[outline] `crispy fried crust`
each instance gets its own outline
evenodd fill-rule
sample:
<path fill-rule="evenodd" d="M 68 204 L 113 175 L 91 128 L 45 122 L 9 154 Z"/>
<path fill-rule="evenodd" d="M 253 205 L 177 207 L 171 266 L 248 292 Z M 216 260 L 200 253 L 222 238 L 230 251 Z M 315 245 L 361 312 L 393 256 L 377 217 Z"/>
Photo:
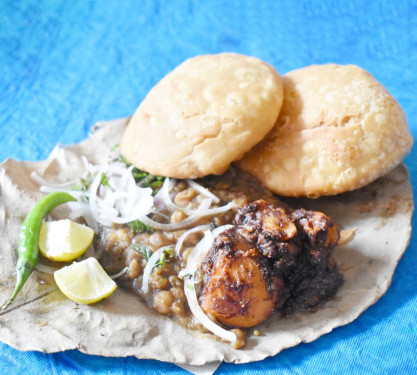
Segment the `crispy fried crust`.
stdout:
<path fill-rule="evenodd" d="M 284 101 L 277 123 L 265 139 L 246 155 L 239 164 L 241 168 L 255 176 L 275 193 L 287 196 L 308 196 L 313 197 L 336 194 L 362 187 L 388 172 L 400 163 L 411 148 L 413 141 L 409 131 L 405 114 L 397 102 L 378 81 L 363 69 L 352 65 L 344 66 L 333 64 L 315 65 L 292 71 L 283 76 L 284 88 Z"/>
<path fill-rule="evenodd" d="M 263 200 L 259 200 L 245 205 L 239 209 L 235 219 L 236 226 L 225 231 L 219 235 L 203 263 L 204 285 L 200 298 L 203 310 L 225 324 L 240 327 L 250 327 L 258 324 L 268 317 L 274 308 L 287 314 L 297 310 L 308 310 L 313 309 L 334 296 L 342 282 L 342 278 L 331 256 L 339 238 L 338 226 L 322 213 L 301 209 L 289 212 Z"/>
<path fill-rule="evenodd" d="M 273 309 L 278 298 L 278 291 L 282 284 L 282 279 L 271 276 L 271 270 L 269 264 L 262 256 L 253 243 L 245 239 L 234 227 L 222 233 L 217 237 L 214 245 L 204 263 L 203 268 L 205 286 L 201 302 L 203 310 L 214 315 L 217 319 L 226 324 L 241 327 L 250 327 L 258 324 L 268 317 Z"/>
<path fill-rule="evenodd" d="M 195 178 L 225 172 L 230 163 L 241 158 L 246 152 L 263 138 L 275 124 L 282 104 L 283 90 L 281 78 L 273 67 L 257 58 L 231 53 L 199 56 L 187 60 L 166 76 L 150 91 L 133 116 L 123 136 L 121 143 L 122 154 L 134 165 L 153 174 L 178 178 Z"/>

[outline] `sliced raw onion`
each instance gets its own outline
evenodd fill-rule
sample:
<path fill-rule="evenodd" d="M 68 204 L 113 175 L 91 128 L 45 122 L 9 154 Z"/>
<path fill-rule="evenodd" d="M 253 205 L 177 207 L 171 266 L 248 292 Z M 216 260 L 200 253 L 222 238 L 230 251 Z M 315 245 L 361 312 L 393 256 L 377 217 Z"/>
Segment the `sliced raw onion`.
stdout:
<path fill-rule="evenodd" d="M 123 275 L 127 272 L 128 268 L 129 267 L 124 267 L 121 271 L 115 274 L 110 276 L 111 279 L 115 279 L 122 276 Z"/>
<path fill-rule="evenodd" d="M 186 231 L 179 237 L 175 247 L 175 252 L 179 258 L 181 256 L 181 252 L 183 243 L 186 238 L 191 234 L 197 232 L 206 230 L 210 228 L 210 225 L 202 225 L 195 227 Z"/>
<path fill-rule="evenodd" d="M 99 227 L 90 209 L 88 204 L 80 202 L 68 202 L 68 205 L 70 209 L 69 218 L 69 219 L 74 220 L 75 220 L 81 217 L 84 218 L 88 226 L 94 230 L 97 235 L 99 232 Z"/>
<path fill-rule="evenodd" d="M 51 188 L 52 189 L 66 189 L 70 188 L 75 185 L 79 182 L 79 178 L 69 181 L 62 183 L 53 183 L 46 180 L 40 176 L 35 172 L 32 172 L 30 176 L 30 177 L 40 185 Z"/>
<path fill-rule="evenodd" d="M 60 267 L 49 266 L 39 261 L 34 268 L 41 272 L 47 273 L 52 275 L 56 271 L 60 269 Z M 85 259 L 91 257 L 95 257 L 98 259 L 96 251 L 92 243 L 83 254 L 77 259 Z M 127 266 L 126 269 L 127 271 Z"/>
<path fill-rule="evenodd" d="M 210 208 L 206 210 L 198 210 L 198 213 L 203 216 L 208 216 L 215 215 L 221 213 L 226 212 L 231 209 L 237 206 L 235 204 L 234 202 L 229 202 L 229 203 L 223 206 L 212 208 Z"/>
<path fill-rule="evenodd" d="M 174 248 L 175 245 L 168 245 L 162 247 L 155 251 L 152 255 L 148 260 L 143 273 L 143 278 L 141 291 L 145 294 L 147 294 L 149 290 L 149 280 L 152 270 L 156 265 L 160 259 L 162 255 L 163 251 L 169 248 Z"/>
<path fill-rule="evenodd" d="M 112 217 L 111 220 L 113 223 L 122 224 L 128 223 L 135 220 L 142 218 L 142 217 L 150 212 L 152 207 L 153 207 L 153 200 L 152 196 L 148 195 L 150 196 L 145 196 L 138 202 L 136 204 L 132 209 L 132 212 L 127 216 L 117 217 Z"/>
<path fill-rule="evenodd" d="M 97 173 L 90 186 L 89 193 L 89 203 L 91 211 L 97 221 L 103 225 L 110 226 L 114 223 L 119 224 L 124 224 L 133 221 L 149 214 L 153 206 L 152 188 L 142 188 L 136 185 L 131 174 L 131 169 L 122 167 L 120 164 L 115 164 L 101 170 Z M 109 186 L 103 186 L 101 183 L 101 177 L 103 173 L 106 175 Z"/>
<path fill-rule="evenodd" d="M 169 208 L 174 209 L 178 207 L 172 201 L 169 194 L 170 193 L 171 185 L 171 179 L 167 177 L 166 177 L 160 190 L 157 195 L 162 201 L 165 207 Z"/>
<path fill-rule="evenodd" d="M 100 260 L 105 250 L 104 251 L 104 246 L 100 246 L 97 251 L 95 251 L 94 257 L 98 260 Z"/>
<path fill-rule="evenodd" d="M 179 210 L 187 214 L 187 215 L 191 215 L 195 213 L 199 208 L 192 210 L 194 209 L 187 209 L 189 208 L 179 206 L 173 202 L 170 196 L 170 192 L 172 184 L 171 183 L 172 180 L 170 178 L 166 177 L 164 181 L 163 185 L 160 191 L 160 198 L 161 198 L 164 205 L 164 206 L 172 211 Z M 212 200 L 210 197 L 210 204 L 207 205 L 207 208 L 209 208 L 211 204 Z"/>
<path fill-rule="evenodd" d="M 146 216 L 141 218 L 140 219 L 141 222 L 150 227 L 157 230 L 165 230 L 170 231 L 182 229 L 190 225 L 199 220 L 202 216 L 192 215 L 194 216 L 190 216 L 182 221 L 177 223 L 160 223 L 153 220 Z"/>
<path fill-rule="evenodd" d="M 200 266 L 203 260 L 206 256 L 212 245 L 215 238 L 221 233 L 230 228 L 234 226 L 227 224 L 217 228 L 212 231 L 208 230 L 205 230 L 203 238 L 199 241 L 190 254 L 187 260 L 187 263 L 185 268 L 179 272 L 179 277 L 183 277 L 188 274 L 194 274 L 195 272 Z M 202 230 L 202 226 L 194 228 L 195 229 Z M 192 233 L 193 229 L 189 232 Z M 184 235 L 188 232 L 186 232 L 182 235 Z"/>
<path fill-rule="evenodd" d="M 48 266 L 44 264 L 38 262 L 36 266 L 35 265 L 35 269 L 41 272 L 53 275 L 55 271 L 59 270 L 59 268 L 53 267 L 52 266 Z"/>
<path fill-rule="evenodd" d="M 99 212 L 97 205 L 97 191 L 100 185 L 100 181 L 101 177 L 98 173 L 95 178 L 93 180 L 90 186 L 89 191 L 89 206 L 92 213 L 96 220 L 101 223 L 108 226 L 108 222 L 104 223 L 100 221 L 100 217 Z"/>
<path fill-rule="evenodd" d="M 212 193 L 206 188 L 202 186 L 194 181 L 190 179 L 186 179 L 187 183 L 197 191 L 203 195 L 207 197 L 212 199 L 214 203 L 219 203 L 220 201 L 220 200 L 217 196 Z"/>
<path fill-rule="evenodd" d="M 93 175 L 95 175 L 102 167 L 101 165 L 97 165 L 89 163 L 88 159 L 83 155 L 81 158 L 87 171 L 88 172 Z"/>
<path fill-rule="evenodd" d="M 172 184 L 171 183 L 172 180 L 167 177 L 164 181 L 163 185 L 158 195 L 158 199 L 161 198 L 165 206 L 169 209 L 173 211 L 178 210 L 182 211 L 188 215 L 192 215 L 197 212 L 200 208 L 195 209 L 191 209 L 184 207 L 179 206 L 173 202 L 170 196 L 170 192 Z M 206 208 L 209 209 L 211 202 L 218 203 L 220 202 L 220 199 L 204 187 L 189 179 L 188 178 L 187 183 L 197 191 L 208 198 L 210 201 L 210 205 Z M 212 215 L 216 213 L 208 213 Z M 214 210 L 214 208 L 209 210 Z"/>
<path fill-rule="evenodd" d="M 233 343 L 238 339 L 234 333 L 223 328 L 212 321 L 204 312 L 199 305 L 196 293 L 194 282 L 194 274 L 185 276 L 184 285 L 184 290 L 187 300 L 189 306 L 192 313 L 199 322 L 212 333 L 224 340 Z"/>
<path fill-rule="evenodd" d="M 93 244 L 93 242 L 87 249 L 79 258 L 84 259 L 86 259 L 90 257 L 96 257 L 96 253 L 95 248 Z"/>
<path fill-rule="evenodd" d="M 199 305 L 195 288 L 195 273 L 208 253 L 213 243 L 215 237 L 224 231 L 234 226 L 231 225 L 223 225 L 210 232 L 210 230 L 205 230 L 203 238 L 194 248 L 188 258 L 186 266 L 178 275 L 180 277 L 184 277 L 184 290 L 190 310 L 198 321 L 211 332 L 222 339 L 229 342 L 234 343 L 237 338 L 235 334 L 223 328 L 212 321 L 204 312 Z"/>
<path fill-rule="evenodd" d="M 180 222 L 176 223 L 160 223 L 153 220 L 145 216 L 146 217 L 139 218 L 144 224 L 158 230 L 169 230 L 167 231 L 183 229 L 199 220 L 204 217 L 214 215 L 225 212 L 235 207 L 235 204 L 232 202 L 230 202 L 224 206 L 219 207 L 210 209 L 206 208 L 201 209 L 197 209 L 194 214 L 191 215 L 187 218 Z"/>
<path fill-rule="evenodd" d="M 84 191 L 79 191 L 70 189 L 66 189 L 56 188 L 44 185 L 42 185 L 39 187 L 39 191 L 43 193 L 49 193 L 59 191 L 65 192 L 71 195 L 76 198 L 76 199 L 81 200 L 83 196 L 85 196 L 88 194 Z"/>
<path fill-rule="evenodd" d="M 87 192 L 77 191 L 70 191 L 77 199 L 81 206 L 71 208 L 75 211 L 70 214 L 71 217 L 84 216 L 88 225 L 98 232 L 98 224 L 109 226 L 113 224 L 125 224 L 139 219 L 146 225 L 158 230 L 177 230 L 186 228 L 195 223 L 203 217 L 220 214 L 229 210 L 235 205 L 231 202 L 221 207 L 210 208 L 213 202 L 219 203 L 220 199 L 202 186 L 191 180 L 187 180 L 188 184 L 208 198 L 202 200 L 197 209 L 182 208 L 174 203 L 170 196 L 170 192 L 172 179 L 166 178 L 156 198 L 152 197 L 152 188 L 141 188 L 135 181 L 132 173 L 133 166 L 127 167 L 122 163 L 116 162 L 103 166 L 98 166 L 90 164 L 87 159 L 83 158 L 87 172 L 94 176 Z M 183 221 L 176 223 L 160 223 L 147 216 L 156 210 L 156 205 L 161 204 L 171 210 L 182 210 L 188 217 Z M 62 184 L 53 184 L 49 183 L 37 175 L 33 174 L 35 180 L 42 184 L 41 191 L 48 192 L 68 189 L 80 180 L 69 181 Z M 108 184 L 102 184 L 102 178 L 103 173 L 106 177 Z M 84 205 L 81 201 L 87 196 L 89 201 Z"/>
<path fill-rule="evenodd" d="M 183 277 L 190 274 L 194 275 L 195 271 L 200 267 L 201 263 L 207 254 L 211 247 L 213 242 L 213 238 L 212 234 L 210 230 L 206 230 L 204 233 L 204 237 L 199 241 L 190 254 L 187 260 L 187 263 L 185 268 L 179 272 L 178 276 Z"/>
<path fill-rule="evenodd" d="M 228 229 L 233 227 L 233 225 L 229 224 L 225 224 L 227 225 L 220 226 L 216 228 L 212 231 L 213 240 L 221 233 Z"/>

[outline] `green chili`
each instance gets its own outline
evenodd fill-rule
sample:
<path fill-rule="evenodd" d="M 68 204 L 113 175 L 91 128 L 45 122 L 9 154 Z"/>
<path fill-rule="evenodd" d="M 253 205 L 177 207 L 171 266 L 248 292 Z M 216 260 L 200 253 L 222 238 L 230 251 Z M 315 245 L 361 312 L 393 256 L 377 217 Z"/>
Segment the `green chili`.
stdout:
<path fill-rule="evenodd" d="M 72 196 L 64 192 L 54 192 L 45 196 L 38 201 L 26 217 L 20 228 L 18 239 L 18 259 L 16 268 L 17 274 L 17 279 L 15 288 L 9 300 L 3 305 L 2 310 L 6 309 L 13 301 L 19 292 L 37 264 L 38 260 L 39 252 L 38 244 L 41 225 L 44 218 L 52 209 L 59 205 L 67 202 L 77 200 Z"/>

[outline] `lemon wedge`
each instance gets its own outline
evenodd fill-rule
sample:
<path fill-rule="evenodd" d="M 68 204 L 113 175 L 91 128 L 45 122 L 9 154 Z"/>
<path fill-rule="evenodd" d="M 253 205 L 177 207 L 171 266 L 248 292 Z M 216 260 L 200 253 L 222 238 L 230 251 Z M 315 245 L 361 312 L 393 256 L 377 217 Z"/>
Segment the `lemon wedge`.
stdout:
<path fill-rule="evenodd" d="M 80 262 L 76 262 L 59 270 L 54 272 L 54 277 L 57 284 L 62 293 L 72 300 L 81 304 L 89 304 L 97 302 L 111 295 L 117 287 L 116 284 L 104 270 L 96 258 L 90 257 Z"/>
<path fill-rule="evenodd" d="M 94 235 L 94 230 L 86 226 L 77 223 L 68 219 L 63 220 L 49 221 L 42 223 L 39 240 L 39 249 L 41 254 L 48 259 L 55 261 L 72 261 L 84 253 L 93 241 Z"/>

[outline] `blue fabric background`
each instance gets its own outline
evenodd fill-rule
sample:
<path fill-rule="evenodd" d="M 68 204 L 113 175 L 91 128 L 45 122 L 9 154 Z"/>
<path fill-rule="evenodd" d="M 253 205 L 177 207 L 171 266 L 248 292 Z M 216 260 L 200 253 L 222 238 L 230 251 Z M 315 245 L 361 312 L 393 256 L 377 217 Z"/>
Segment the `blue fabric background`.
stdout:
<path fill-rule="evenodd" d="M 412 133 L 417 138 L 417 1 L 261 1 L 186 1 L 141 0 L 111 1 L 76 0 L 69 1 L 36 0 L 2 0 L 0 7 L 0 162 L 8 157 L 23 160 L 45 159 L 56 143 L 70 144 L 84 139 L 94 122 L 128 116 L 132 113 L 151 87 L 163 76 L 186 58 L 200 54 L 233 51 L 256 56 L 269 62 L 281 73 L 314 63 L 354 63 L 370 71 L 395 96 L 406 111 Z M 222 364 L 216 373 L 275 374 L 417 374 L 417 238 L 413 233 L 410 246 L 398 265 L 391 287 L 384 297 L 351 324 L 340 328 L 310 344 L 303 344 L 260 362 L 243 365 Z M 48 355 L 35 352 L 20 352 L 0 342 L 0 373 L 15 374 L 185 374 L 184 370 L 170 364 L 132 358 L 107 358 L 84 355 L 76 350 Z M 406 159 L 415 193 L 417 185 L 416 171 L 417 165 L 415 148 Z"/>

